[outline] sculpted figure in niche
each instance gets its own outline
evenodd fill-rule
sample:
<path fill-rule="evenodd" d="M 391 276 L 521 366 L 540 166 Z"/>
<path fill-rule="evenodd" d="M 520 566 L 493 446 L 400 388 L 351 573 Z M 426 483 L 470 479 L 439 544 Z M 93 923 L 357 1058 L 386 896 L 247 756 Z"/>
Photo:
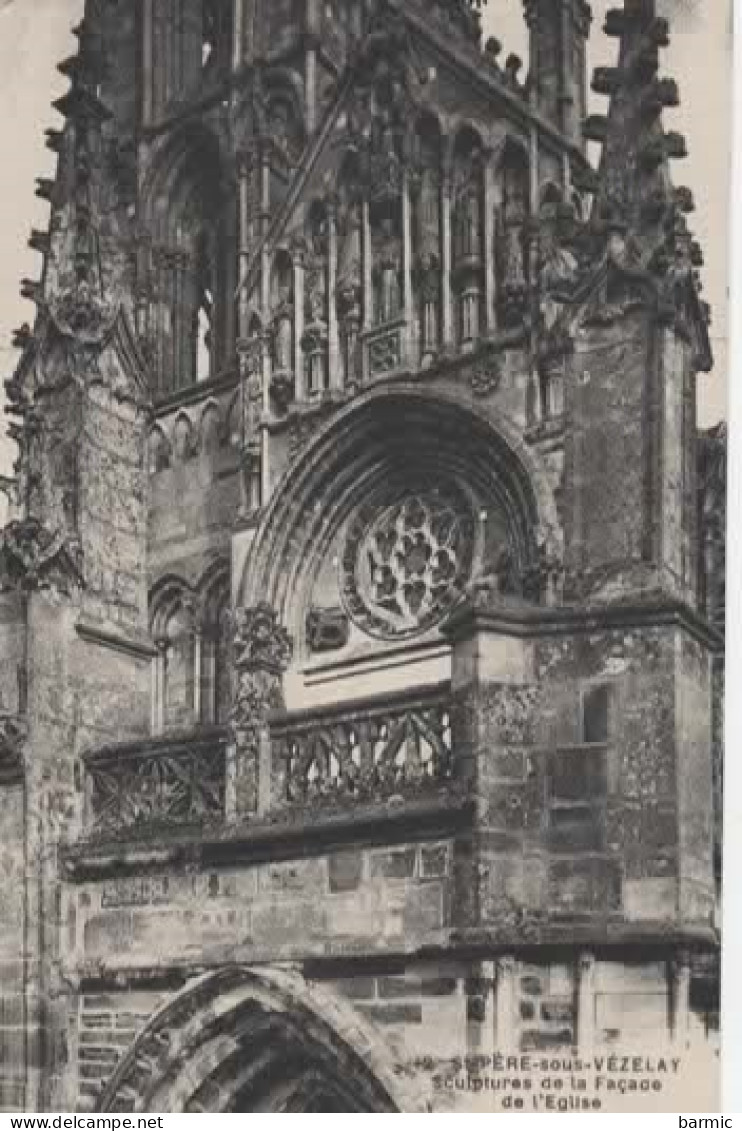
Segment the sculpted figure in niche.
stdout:
<path fill-rule="evenodd" d="M 479 256 L 480 244 L 480 205 L 479 194 L 475 185 L 470 184 L 465 187 L 457 214 L 458 222 L 458 245 L 459 255 L 462 259 L 475 257 Z"/>
<path fill-rule="evenodd" d="M 392 321 L 400 315 L 402 307 L 401 272 L 401 250 L 399 237 L 392 217 L 384 216 L 379 223 L 376 247 L 376 262 L 374 266 L 374 282 L 376 323 L 383 324 Z"/>
<path fill-rule="evenodd" d="M 421 333 L 424 350 L 431 350 L 437 345 L 439 336 L 439 310 L 441 277 L 439 257 L 428 249 L 424 249 L 420 256 L 418 267 L 418 283 L 421 313 Z"/>
<path fill-rule="evenodd" d="M 282 283 L 279 289 L 279 295 L 274 318 L 273 334 L 274 364 L 277 371 L 282 372 L 290 370 L 292 366 L 293 334 L 293 304 L 291 298 L 290 287 L 289 283 Z"/>
<path fill-rule="evenodd" d="M 339 217 L 340 250 L 338 260 L 337 296 L 340 319 L 360 320 L 362 292 L 362 264 L 360 219 L 357 206 L 351 202 L 344 202 Z"/>
<path fill-rule="evenodd" d="M 502 279 L 504 286 L 510 290 L 515 291 L 525 288 L 526 284 L 525 264 L 524 231 L 522 223 L 516 221 L 506 222 L 503 236 Z"/>
<path fill-rule="evenodd" d="M 527 280 L 526 251 L 526 235 L 525 228 L 528 211 L 528 171 L 523 157 L 519 154 L 508 157 L 503 172 L 503 200 L 501 221 L 498 226 L 501 236 L 501 283 L 508 296 L 516 296 L 525 289 Z"/>
<path fill-rule="evenodd" d="M 305 312 L 308 325 L 325 324 L 327 316 L 327 301 L 326 246 L 324 230 L 316 225 L 310 235 L 308 260 L 307 266 Z"/>

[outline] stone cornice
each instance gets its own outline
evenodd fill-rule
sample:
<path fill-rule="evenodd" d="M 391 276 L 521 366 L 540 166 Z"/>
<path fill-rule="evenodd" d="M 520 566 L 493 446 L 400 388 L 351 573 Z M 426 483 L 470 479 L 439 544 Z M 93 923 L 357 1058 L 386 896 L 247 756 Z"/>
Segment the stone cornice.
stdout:
<path fill-rule="evenodd" d="M 84 642 L 124 653 L 138 659 L 149 660 L 156 656 L 157 650 L 151 642 L 145 639 L 128 637 L 116 632 L 108 630 L 100 626 L 81 621 L 76 624 L 76 632 L 79 638 Z"/>
<path fill-rule="evenodd" d="M 206 401 L 216 395 L 233 391 L 238 386 L 239 380 L 236 367 L 231 367 L 206 381 L 200 382 L 177 391 L 157 400 L 154 405 L 153 414 L 155 418 L 165 416 L 176 411 L 181 408 Z"/>
<path fill-rule="evenodd" d="M 62 874 L 69 882 L 80 882 L 184 865 L 209 867 L 259 864 L 349 846 L 388 845 L 426 837 L 451 835 L 470 819 L 472 800 L 449 786 L 414 800 L 353 806 L 342 809 L 277 815 L 273 821 L 258 818 L 248 823 L 217 828 L 157 832 L 156 837 L 125 840 L 89 840 L 67 845 L 62 852 Z"/>
<path fill-rule="evenodd" d="M 520 958 L 536 962 L 573 960 L 576 945 L 587 951 L 598 961 L 664 961 L 672 959 L 680 952 L 687 954 L 693 967 L 695 961 L 703 977 L 705 956 L 717 956 L 721 946 L 715 932 L 703 924 L 678 925 L 661 922 L 648 922 L 640 925 L 618 923 L 601 926 L 593 924 L 565 924 L 540 943 L 525 943 L 518 937 L 507 939 L 486 931 L 440 932 L 435 944 L 401 950 L 392 946 L 386 951 L 355 956 L 347 954 L 347 945 L 339 941 L 336 953 L 329 939 L 322 954 L 297 957 L 296 962 L 313 981 L 363 977 L 372 972 L 375 977 L 406 973 L 413 963 L 431 963 L 502 958 L 517 953 Z M 223 967 L 224 953 L 213 958 L 192 962 L 165 957 L 159 962 L 124 962 L 84 961 L 65 975 L 72 985 L 85 990 L 128 987 L 175 989 L 210 970 Z M 275 964 L 274 953 L 254 951 L 249 956 L 250 965 Z"/>
<path fill-rule="evenodd" d="M 662 593 L 644 600 L 627 598 L 626 602 L 601 605 L 550 607 L 502 604 L 498 607 L 478 609 L 467 603 L 452 613 L 443 629 L 444 633 L 453 644 L 480 630 L 520 638 L 532 638 L 630 628 L 677 627 L 684 629 L 712 652 L 721 652 L 724 648 L 724 637 L 686 603 Z"/>

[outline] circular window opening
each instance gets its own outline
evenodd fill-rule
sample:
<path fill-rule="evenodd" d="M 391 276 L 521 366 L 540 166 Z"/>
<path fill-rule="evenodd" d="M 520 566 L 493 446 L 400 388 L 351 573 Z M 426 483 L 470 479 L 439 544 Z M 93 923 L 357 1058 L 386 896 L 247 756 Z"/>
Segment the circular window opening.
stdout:
<path fill-rule="evenodd" d="M 448 488 L 433 487 L 408 493 L 393 500 L 364 506 L 359 510 L 349 528 L 341 561 L 341 592 L 348 615 L 369 634 L 388 638 L 397 638 L 422 633 L 437 623 L 451 609 L 471 576 L 474 551 L 474 519 L 469 501 L 459 492 Z"/>

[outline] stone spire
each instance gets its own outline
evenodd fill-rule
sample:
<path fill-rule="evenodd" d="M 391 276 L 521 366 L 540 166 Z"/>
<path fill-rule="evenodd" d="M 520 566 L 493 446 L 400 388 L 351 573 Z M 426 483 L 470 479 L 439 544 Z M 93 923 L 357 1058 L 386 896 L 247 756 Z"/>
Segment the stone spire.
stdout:
<path fill-rule="evenodd" d="M 77 53 L 61 63 L 58 70 L 70 80 L 69 90 L 53 104 L 65 120 L 63 129 L 46 131 L 48 146 L 58 154 L 56 178 L 39 180 L 37 194 L 51 203 L 48 231 L 33 230 L 29 243 L 44 256 L 40 280 L 22 280 L 22 293 L 38 306 L 33 328 L 25 324 L 14 334 L 14 343 L 22 352 L 16 371 L 6 383 L 8 411 L 14 418 L 8 433 L 18 446 L 14 482 L 5 485 L 12 500 L 11 521 L 0 539 L 0 578 L 32 586 L 66 559 L 62 572 L 75 574 L 79 565 L 79 452 L 82 397 L 87 386 L 104 380 L 114 384 L 117 397 L 139 399 L 129 378 L 108 365 L 104 374 L 99 360 L 115 326 L 127 288 L 126 261 L 116 214 L 116 194 L 108 176 L 106 124 L 110 117 L 99 96 L 104 67 L 101 45 L 95 32 L 95 13 L 91 5 L 74 33 L 80 43 Z M 141 374 L 136 346 L 128 349 L 134 372 Z"/>
<path fill-rule="evenodd" d="M 70 89 L 53 104 L 64 118 L 57 179 L 52 199 L 52 212 L 44 298 L 60 331 L 88 336 L 98 334 L 103 323 L 110 321 L 114 313 L 112 266 L 104 253 L 102 225 L 106 208 L 105 161 L 103 125 L 111 116 L 98 97 L 104 69 L 101 46 L 87 15 L 75 30 L 79 43 L 79 52 L 59 65 L 59 71 L 70 79 Z"/>
<path fill-rule="evenodd" d="M 699 368 L 710 369 L 711 359 L 705 327 L 709 317 L 708 307 L 699 300 L 701 286 L 698 270 L 703 264 L 702 250 L 688 228 L 687 215 L 695 209 L 691 190 L 674 186 L 670 163 L 688 156 L 684 135 L 664 129 L 663 110 L 679 106 L 679 88 L 672 78 L 659 76 L 660 51 L 669 45 L 669 21 L 657 16 L 655 0 L 625 0 L 624 7 L 607 11 L 605 33 L 619 40 L 617 65 L 595 69 L 592 89 L 610 100 L 607 115 L 592 115 L 585 121 L 585 137 L 602 145 L 593 216 L 596 229 L 609 232 L 612 259 L 617 265 L 643 272 L 659 295 L 660 304 L 670 319 L 684 306 L 683 317 L 702 322 L 698 360 Z"/>
<path fill-rule="evenodd" d="M 596 208 L 599 217 L 624 224 L 636 233 L 652 230 L 668 208 L 677 202 L 670 172 L 670 161 L 687 156 L 686 142 L 681 134 L 665 131 L 662 116 L 664 108 L 679 106 L 678 86 L 673 79 L 658 76 L 661 49 L 669 45 L 668 21 L 656 16 L 655 0 L 625 0 L 624 8 L 607 11 L 605 34 L 620 40 L 617 66 L 596 68 L 593 79 L 593 91 L 609 98 L 608 114 L 590 116 L 585 123 L 585 137 L 602 145 Z"/>

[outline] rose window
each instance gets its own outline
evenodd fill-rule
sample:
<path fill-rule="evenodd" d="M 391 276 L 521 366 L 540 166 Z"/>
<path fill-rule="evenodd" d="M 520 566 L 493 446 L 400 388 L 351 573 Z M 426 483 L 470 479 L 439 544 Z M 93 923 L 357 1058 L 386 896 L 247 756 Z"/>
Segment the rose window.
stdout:
<path fill-rule="evenodd" d="M 472 523 L 469 509 L 464 500 L 435 491 L 406 498 L 391 505 L 364 509 L 351 526 L 343 560 L 343 594 L 350 616 L 366 630 L 382 635 L 401 636 L 424 630 L 439 620 L 452 605 L 471 572 L 472 548 Z"/>

